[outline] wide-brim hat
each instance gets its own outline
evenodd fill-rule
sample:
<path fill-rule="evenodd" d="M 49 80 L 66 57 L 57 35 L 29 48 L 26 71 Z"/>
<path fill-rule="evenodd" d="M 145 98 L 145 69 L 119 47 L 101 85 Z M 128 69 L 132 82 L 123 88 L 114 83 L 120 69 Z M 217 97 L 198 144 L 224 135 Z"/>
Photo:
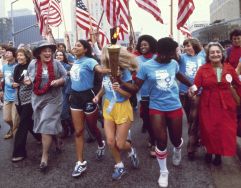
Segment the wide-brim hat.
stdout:
<path fill-rule="evenodd" d="M 41 50 L 48 47 L 52 49 L 53 53 L 56 51 L 56 45 L 47 41 L 42 41 L 38 43 L 37 48 L 36 46 L 33 50 L 33 56 L 36 58 L 38 58 L 40 54 Z"/>

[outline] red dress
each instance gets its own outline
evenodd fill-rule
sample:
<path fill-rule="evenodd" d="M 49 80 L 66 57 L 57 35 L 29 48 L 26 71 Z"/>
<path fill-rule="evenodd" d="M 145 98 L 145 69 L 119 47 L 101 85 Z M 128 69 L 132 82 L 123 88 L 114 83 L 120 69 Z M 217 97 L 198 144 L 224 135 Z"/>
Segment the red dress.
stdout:
<path fill-rule="evenodd" d="M 207 63 L 200 67 L 197 73 L 195 78 L 194 83 L 198 88 L 202 88 L 199 106 L 200 132 L 201 139 L 203 144 L 206 148 L 208 153 L 214 154 L 218 154 L 226 156 L 232 156 L 236 154 L 236 140 L 237 120 L 236 113 L 237 106 L 230 89 L 230 84 L 228 80 L 232 79 L 232 85 L 234 85 L 239 96 L 241 96 L 241 84 L 236 73 L 234 69 L 230 64 L 224 63 L 222 73 L 221 82 L 218 83 L 216 73 L 214 69 L 210 63 Z"/>

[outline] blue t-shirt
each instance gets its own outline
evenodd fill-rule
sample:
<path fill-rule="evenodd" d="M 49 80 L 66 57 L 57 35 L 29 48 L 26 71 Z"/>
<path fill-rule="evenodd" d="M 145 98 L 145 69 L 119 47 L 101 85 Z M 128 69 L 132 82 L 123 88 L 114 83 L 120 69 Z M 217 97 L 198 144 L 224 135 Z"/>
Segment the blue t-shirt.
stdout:
<path fill-rule="evenodd" d="M 84 56 L 79 59 L 75 60 L 75 61 L 70 71 L 70 75 L 72 84 L 71 85 L 71 89 L 75 90 L 76 91 L 82 91 L 86 90 L 91 89 L 93 88 L 94 74 L 94 68 L 97 64 L 98 66 L 98 62 L 92 58 L 86 57 Z"/>
<path fill-rule="evenodd" d="M 197 72 L 197 71 L 201 65 L 205 64 L 205 54 L 201 52 L 200 53 L 194 56 L 192 56 L 185 54 L 181 54 L 179 62 L 180 72 L 186 76 L 189 80 L 192 84 L 193 83 L 195 76 Z M 188 87 L 182 83 L 181 84 L 180 82 L 179 87 L 180 92 L 182 92 L 186 93 L 188 91 Z"/>
<path fill-rule="evenodd" d="M 14 69 L 17 64 L 18 63 L 15 63 L 11 64 L 4 64 L 3 67 L 3 71 L 4 87 L 4 101 L 11 101 L 11 102 L 15 101 L 16 93 L 16 88 L 15 90 L 12 86 L 13 82 L 13 77 Z"/>
<path fill-rule="evenodd" d="M 102 84 L 105 90 L 105 99 L 108 99 L 110 102 L 111 100 L 114 96 L 113 92 L 112 85 L 111 81 L 108 75 L 105 75 L 103 78 Z M 125 69 L 122 72 L 122 78 L 121 76 L 122 81 L 127 82 L 132 80 L 131 74 L 129 70 Z M 117 92 L 115 92 L 116 94 L 116 102 L 122 102 L 126 100 L 126 98 L 124 96 Z"/>
<path fill-rule="evenodd" d="M 175 60 L 171 60 L 171 62 L 169 63 L 162 63 L 164 64 L 159 63 L 153 59 L 147 63 L 143 65 L 137 75 L 138 78 L 142 80 L 148 80 L 149 84 L 150 84 L 149 89 L 149 94 L 150 100 L 149 107 L 150 109 L 154 109 L 162 111 L 172 111 L 181 108 L 181 103 L 179 97 L 179 90 L 176 79 L 176 74 L 179 70 L 179 68 L 178 64 Z"/>
<path fill-rule="evenodd" d="M 149 94 L 149 84 L 148 82 L 150 81 L 146 80 L 145 80 L 140 90 L 140 93 L 141 97 L 147 97 L 149 96 L 148 92 Z M 150 59 L 144 57 L 142 54 L 141 56 L 139 56 L 136 58 L 138 62 L 139 70 L 141 66 L 146 63 L 150 63 L 149 61 Z M 157 56 L 155 55 L 153 55 L 153 57 L 151 59 L 153 59 Z"/>

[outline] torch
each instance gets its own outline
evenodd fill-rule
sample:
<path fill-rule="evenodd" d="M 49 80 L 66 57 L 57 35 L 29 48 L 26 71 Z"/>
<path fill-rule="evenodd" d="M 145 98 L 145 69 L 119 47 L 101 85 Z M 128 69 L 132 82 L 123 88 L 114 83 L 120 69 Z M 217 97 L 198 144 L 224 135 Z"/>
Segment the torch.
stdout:
<path fill-rule="evenodd" d="M 117 42 L 119 31 L 119 27 L 117 27 L 110 30 L 111 36 L 111 46 L 110 44 L 107 48 L 109 56 L 109 67 L 107 67 L 111 69 L 111 74 L 115 81 L 117 78 L 117 77 L 119 66 L 119 60 L 120 50 L 120 46 L 116 44 Z M 114 100 L 116 100 L 116 94 L 114 90 L 112 90 L 113 92 Z"/>
<path fill-rule="evenodd" d="M 109 56 L 109 67 L 107 67 L 111 69 L 111 73 L 112 77 L 116 80 L 119 66 L 118 67 L 119 63 L 119 58 L 120 50 L 120 46 L 116 44 L 119 32 L 119 27 L 118 27 L 111 29 L 111 46 L 110 44 L 107 48 Z"/>

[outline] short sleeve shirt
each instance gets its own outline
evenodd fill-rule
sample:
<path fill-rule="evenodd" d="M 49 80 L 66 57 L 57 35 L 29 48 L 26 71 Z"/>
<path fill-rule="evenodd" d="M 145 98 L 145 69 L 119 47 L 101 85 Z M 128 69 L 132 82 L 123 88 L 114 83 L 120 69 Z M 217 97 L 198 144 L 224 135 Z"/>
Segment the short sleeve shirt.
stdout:
<path fill-rule="evenodd" d="M 190 56 L 186 54 L 182 54 L 180 57 L 179 64 L 181 74 L 182 72 L 193 84 L 194 78 L 199 67 L 205 63 L 205 57 L 203 53 L 200 53 L 194 56 Z M 185 85 L 181 83 L 179 85 L 180 92 L 182 92 L 186 93 L 188 89 L 189 88 Z"/>
<path fill-rule="evenodd" d="M 79 59 L 75 60 L 75 61 L 70 71 L 71 85 L 71 89 L 75 90 L 76 91 L 82 91 L 86 90 L 91 89 L 93 88 L 94 74 L 94 68 L 97 64 L 98 66 L 98 62 L 92 58 L 86 57 L 84 56 Z"/>
<path fill-rule="evenodd" d="M 179 66 L 177 62 L 174 60 L 172 60 L 168 63 L 159 63 L 153 59 L 147 63 L 143 65 L 137 75 L 138 78 L 142 80 L 148 80 L 149 84 L 149 94 L 150 100 L 149 107 L 150 109 L 154 109 L 162 111 L 172 111 L 181 108 L 181 103 L 179 97 L 179 90 L 176 79 L 176 74 L 179 70 Z"/>
<path fill-rule="evenodd" d="M 15 63 L 11 64 L 4 64 L 3 67 L 3 74 L 4 84 L 5 82 L 4 87 L 4 100 L 7 101 L 15 101 L 16 93 L 16 88 L 15 90 L 12 86 L 13 81 L 13 77 L 14 69 L 17 64 Z"/>
<path fill-rule="evenodd" d="M 141 97 L 147 97 L 149 96 L 148 92 L 149 94 L 149 85 L 148 80 L 145 80 L 140 90 Z M 138 62 L 139 68 L 144 64 L 146 63 L 150 63 L 149 61 L 150 59 L 146 58 L 142 55 L 140 56 L 139 56 L 136 58 Z M 155 54 L 151 59 L 154 59 L 156 56 Z"/>

